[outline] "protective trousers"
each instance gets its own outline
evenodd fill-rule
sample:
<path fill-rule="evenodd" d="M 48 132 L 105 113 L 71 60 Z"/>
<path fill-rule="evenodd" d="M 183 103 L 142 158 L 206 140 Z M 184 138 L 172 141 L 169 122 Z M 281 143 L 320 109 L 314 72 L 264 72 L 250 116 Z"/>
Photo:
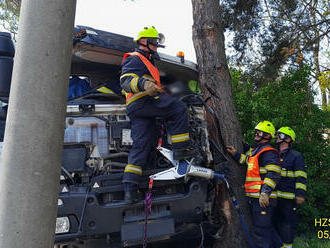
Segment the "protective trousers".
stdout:
<path fill-rule="evenodd" d="M 123 183 L 129 183 L 138 184 L 142 173 L 142 168 L 146 166 L 149 155 L 152 150 L 156 146 L 155 133 L 156 116 L 165 119 L 166 123 L 166 127 L 171 136 L 173 150 L 186 149 L 190 144 L 188 120 L 186 112 L 186 108 L 182 102 L 174 98 L 164 94 L 162 94 L 156 98 L 149 98 L 138 106 L 136 104 L 133 111 L 128 110 L 128 114 L 131 121 L 131 135 L 133 142 L 133 144 L 128 157 L 128 163 L 124 170 Z"/>
<path fill-rule="evenodd" d="M 294 199 L 278 199 L 278 204 L 275 212 L 274 221 L 275 227 L 280 236 L 283 243 L 283 248 L 291 248 L 293 243 L 296 230 L 297 222 L 298 220 L 297 207 Z"/>
<path fill-rule="evenodd" d="M 269 207 L 265 208 L 260 207 L 259 203 L 259 199 L 255 198 L 251 198 L 249 202 L 250 204 L 252 215 L 253 228 L 254 240 L 254 244 L 255 244 L 257 248 L 274 248 L 273 243 L 273 235 L 276 235 L 276 232 L 272 224 L 272 219 L 274 212 L 274 206 L 270 205 Z"/>

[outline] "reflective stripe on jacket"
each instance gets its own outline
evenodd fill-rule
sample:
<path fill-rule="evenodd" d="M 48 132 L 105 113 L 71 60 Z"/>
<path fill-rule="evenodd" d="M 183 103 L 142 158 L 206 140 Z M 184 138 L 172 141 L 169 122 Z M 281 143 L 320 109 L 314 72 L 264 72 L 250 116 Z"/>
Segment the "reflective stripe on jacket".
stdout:
<path fill-rule="evenodd" d="M 248 165 L 249 159 L 250 157 L 255 156 L 260 152 L 267 147 L 269 147 L 272 149 L 266 151 L 266 150 L 261 153 L 257 159 L 259 167 L 259 176 L 263 184 L 261 184 L 261 189 L 258 190 L 258 192 L 250 192 L 246 193 L 247 196 L 255 198 L 259 198 L 260 192 L 264 192 L 268 194 L 272 198 L 276 198 L 276 192 L 273 187 L 279 182 L 281 175 L 280 176 L 281 171 L 280 160 L 279 155 L 276 149 L 272 148 L 269 143 L 261 143 L 252 148 L 246 146 L 244 150 L 245 154 L 242 154 L 238 152 L 232 157 L 241 164 Z M 256 188 L 259 188 L 260 185 L 257 184 Z"/>
<path fill-rule="evenodd" d="M 144 56 L 141 53 L 137 52 L 134 52 L 130 53 L 126 53 L 123 58 L 122 63 L 124 63 L 125 59 L 130 56 L 138 56 L 143 63 L 147 68 L 150 74 L 151 74 L 151 78 L 155 80 L 158 87 L 161 87 L 160 82 L 160 77 L 158 69 Z M 134 79 L 136 80 L 132 80 L 131 85 L 132 91 L 135 93 L 126 93 L 126 103 L 127 105 L 136 100 L 148 94 L 145 92 L 139 92 L 137 84 L 138 78 L 138 77 Z M 147 75 L 142 76 L 146 78 Z M 125 73 L 122 77 L 126 75 Z"/>
<path fill-rule="evenodd" d="M 295 150 L 290 148 L 280 153 L 283 163 L 281 173 L 281 179 L 277 189 L 278 189 L 278 197 L 286 199 L 293 199 L 297 196 L 305 197 L 307 189 L 306 182 L 307 184 L 307 175 L 302 154 Z"/>
<path fill-rule="evenodd" d="M 271 188 L 275 190 L 276 184 L 273 180 L 269 178 L 264 178 L 266 179 L 262 180 L 260 174 L 259 160 L 259 156 L 263 153 L 271 150 L 275 151 L 277 150 L 271 147 L 263 147 L 259 152 L 248 158 L 248 166 L 246 176 L 245 185 L 245 190 L 247 194 L 252 193 L 259 193 L 261 189 L 261 186 L 265 183 L 271 187 Z"/>

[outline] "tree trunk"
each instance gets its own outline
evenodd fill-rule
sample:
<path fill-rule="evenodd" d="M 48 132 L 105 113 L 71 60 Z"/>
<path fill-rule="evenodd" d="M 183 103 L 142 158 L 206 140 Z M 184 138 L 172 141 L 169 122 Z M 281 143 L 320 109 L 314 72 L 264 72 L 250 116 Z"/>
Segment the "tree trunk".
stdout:
<path fill-rule="evenodd" d="M 231 78 L 226 60 L 225 49 L 224 31 L 222 27 L 220 18 L 221 12 L 218 0 L 192 0 L 194 25 L 193 23 L 193 40 L 199 68 L 199 78 L 203 94 L 205 98 L 211 96 L 211 100 L 208 103 L 215 111 L 220 123 L 221 137 L 216 137 L 218 142 L 224 151 L 223 145 L 232 145 L 240 150 L 242 145 L 242 139 L 241 130 L 237 115 L 235 110 L 232 93 Z M 237 214 L 231 205 L 231 217 L 226 213 L 223 214 L 227 217 L 227 222 L 221 239 L 215 247 L 233 247 L 237 248 L 242 247 L 247 247 L 247 242 Z M 246 167 L 237 165 L 232 159 L 230 162 L 232 174 L 231 179 L 231 183 L 243 213 L 244 218 L 250 227 L 250 219 L 247 202 L 244 196 L 244 190 L 243 186 L 244 182 Z M 220 208 L 224 210 L 227 205 L 228 200 L 221 198 L 222 202 Z"/>

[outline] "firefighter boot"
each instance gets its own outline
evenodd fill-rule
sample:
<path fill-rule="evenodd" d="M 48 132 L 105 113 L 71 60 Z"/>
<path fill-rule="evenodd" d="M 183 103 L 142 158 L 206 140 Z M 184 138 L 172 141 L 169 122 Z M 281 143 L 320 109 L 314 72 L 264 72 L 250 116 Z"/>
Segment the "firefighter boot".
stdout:
<path fill-rule="evenodd" d="M 141 199 L 141 194 L 138 189 L 138 185 L 137 184 L 129 183 L 124 183 L 124 188 L 125 194 L 124 199 L 125 203 L 130 204 L 136 203 L 140 201 L 142 198 Z"/>

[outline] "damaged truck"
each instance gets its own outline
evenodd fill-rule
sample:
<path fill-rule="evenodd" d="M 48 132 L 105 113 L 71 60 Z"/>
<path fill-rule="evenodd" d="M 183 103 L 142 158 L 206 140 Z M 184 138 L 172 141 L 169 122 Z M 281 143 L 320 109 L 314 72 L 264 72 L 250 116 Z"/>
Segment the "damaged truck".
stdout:
<path fill-rule="evenodd" d="M 129 247 L 141 244 L 144 235 L 145 217 L 145 207 L 143 201 L 130 205 L 124 203 L 124 190 L 121 180 L 132 143 L 130 135 L 130 121 L 126 113 L 125 97 L 121 93 L 119 79 L 123 54 L 132 51 L 136 46 L 132 38 L 83 26 L 74 28 L 70 84 L 65 125 L 63 155 L 59 188 L 58 209 L 56 224 L 55 248 Z M 148 217 L 147 242 L 160 248 L 162 244 L 181 242 L 194 242 L 198 244 L 207 238 L 216 238 L 221 229 L 223 219 L 216 204 L 217 193 L 215 180 L 208 180 L 196 177 L 183 177 L 176 180 L 155 181 L 152 191 L 152 211 Z M 206 116 L 217 123 L 212 116 L 212 109 L 208 108 L 199 91 L 197 65 L 180 57 L 171 56 L 160 53 L 160 58 L 155 62 L 160 72 L 161 80 L 170 94 L 181 99 L 185 104 L 188 110 L 191 139 L 201 161 L 200 166 L 222 172 L 227 162 L 214 141 L 210 138 Z M 0 113 L 0 152 L 3 142 L 14 52 L 14 47 L 9 34 L 0 33 L 0 71 L 3 76 L 0 83 L 0 99 L 2 103 Z M 171 168 L 173 164 L 162 150 L 171 151 L 171 145 L 164 120 L 158 118 L 154 143 L 156 148 L 150 154 L 148 165 L 143 172 L 143 182 L 139 189 L 145 194 L 148 189 L 149 176 Z M 105 86 L 111 89 L 109 92 L 97 91 Z"/>

